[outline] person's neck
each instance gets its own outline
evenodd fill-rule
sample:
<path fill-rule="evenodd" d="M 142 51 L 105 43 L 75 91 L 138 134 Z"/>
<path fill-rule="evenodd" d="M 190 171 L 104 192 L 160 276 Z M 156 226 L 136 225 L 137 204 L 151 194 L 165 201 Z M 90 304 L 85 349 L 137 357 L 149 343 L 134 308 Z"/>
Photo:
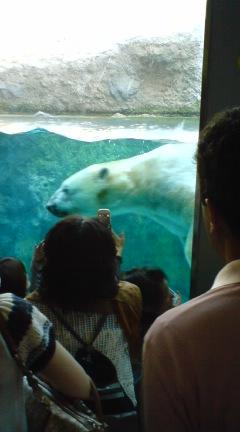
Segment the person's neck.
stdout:
<path fill-rule="evenodd" d="M 240 241 L 236 236 L 234 239 L 233 235 L 229 235 L 225 240 L 224 244 L 223 253 L 222 253 L 225 263 L 226 264 L 230 262 L 235 260 L 240 259 Z"/>

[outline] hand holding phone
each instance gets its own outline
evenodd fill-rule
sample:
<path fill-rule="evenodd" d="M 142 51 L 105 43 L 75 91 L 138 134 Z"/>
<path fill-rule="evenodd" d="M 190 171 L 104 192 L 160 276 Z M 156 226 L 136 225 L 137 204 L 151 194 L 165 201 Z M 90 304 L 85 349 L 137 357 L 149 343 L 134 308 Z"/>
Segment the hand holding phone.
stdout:
<path fill-rule="evenodd" d="M 112 233 L 115 243 L 117 254 L 117 256 L 122 256 L 125 242 L 125 235 L 126 234 L 122 233 L 118 235 L 113 230 Z"/>
<path fill-rule="evenodd" d="M 109 209 L 99 209 L 97 213 L 98 220 L 105 225 L 105 227 L 111 230 L 111 213 Z"/>

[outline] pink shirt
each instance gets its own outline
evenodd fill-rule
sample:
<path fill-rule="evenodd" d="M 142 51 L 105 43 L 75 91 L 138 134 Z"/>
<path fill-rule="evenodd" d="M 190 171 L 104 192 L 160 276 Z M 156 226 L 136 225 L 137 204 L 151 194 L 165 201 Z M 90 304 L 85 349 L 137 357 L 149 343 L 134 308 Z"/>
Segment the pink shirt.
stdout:
<path fill-rule="evenodd" d="M 181 306 L 166 312 L 157 319 L 147 334 L 145 340 L 143 357 L 144 375 L 143 389 L 144 395 L 144 411 L 146 432 L 196 432 L 238 432 L 240 428 L 240 260 L 231 262 L 220 271 L 211 290 Z"/>

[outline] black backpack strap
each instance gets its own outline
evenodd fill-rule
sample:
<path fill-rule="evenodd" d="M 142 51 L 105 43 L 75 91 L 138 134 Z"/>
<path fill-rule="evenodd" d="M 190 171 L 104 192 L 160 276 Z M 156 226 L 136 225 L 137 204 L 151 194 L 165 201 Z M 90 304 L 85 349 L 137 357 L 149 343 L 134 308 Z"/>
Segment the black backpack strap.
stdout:
<path fill-rule="evenodd" d="M 99 334 L 107 318 L 107 315 L 105 314 L 101 316 L 97 324 L 97 326 L 93 336 L 92 340 L 89 342 L 84 341 L 72 327 L 69 323 L 63 316 L 60 312 L 51 306 L 50 308 L 57 318 L 64 326 L 75 338 L 77 340 L 85 347 L 88 347 L 92 345 Z"/>
<path fill-rule="evenodd" d="M 135 409 L 132 402 L 125 392 L 118 378 L 115 366 L 109 358 L 93 347 L 93 354 L 95 354 L 95 359 L 97 368 L 93 367 L 97 375 L 93 377 L 83 360 L 84 360 L 81 356 L 81 361 L 77 359 L 77 360 L 84 368 L 96 383 L 100 397 L 104 414 L 110 414 L 114 413 L 118 415 L 125 412 L 135 414 Z M 102 315 L 99 320 L 93 337 L 90 343 L 86 343 L 76 332 L 65 318 L 62 313 L 51 306 L 50 308 L 57 318 L 64 326 L 81 344 L 87 352 L 99 334 L 107 318 L 107 314 Z M 103 370 L 103 359 L 104 361 L 104 365 L 111 377 L 111 381 L 107 384 L 98 382 L 97 377 L 102 376 Z M 96 353 L 98 356 L 96 359 Z"/>

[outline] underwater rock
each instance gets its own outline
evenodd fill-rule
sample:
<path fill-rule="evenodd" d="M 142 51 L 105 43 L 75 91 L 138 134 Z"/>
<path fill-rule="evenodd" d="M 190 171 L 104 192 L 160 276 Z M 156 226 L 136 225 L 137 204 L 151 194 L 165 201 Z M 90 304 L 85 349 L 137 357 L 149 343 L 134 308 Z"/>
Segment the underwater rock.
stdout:
<path fill-rule="evenodd" d="M 115 49 L 87 58 L 81 58 L 71 61 L 61 59 L 41 60 L 41 62 L 22 64 L 18 61 L 10 63 L 0 58 L 0 113 L 34 113 L 38 111 L 47 112 L 51 114 L 142 114 L 146 113 L 157 114 L 199 114 L 203 42 L 199 37 L 188 34 L 181 34 L 163 38 L 141 39 L 133 39 L 117 45 Z"/>
<path fill-rule="evenodd" d="M 183 245 L 186 258 L 190 264 L 191 258 L 192 227 L 195 187 L 195 166 L 193 162 L 193 157 L 196 145 L 183 143 L 167 144 L 143 154 L 125 159 L 91 165 L 67 178 L 49 200 L 47 207 L 49 211 L 58 216 L 65 216 L 76 212 L 84 216 L 90 216 L 96 213 L 98 208 L 110 208 L 113 215 L 120 215 L 128 213 L 133 213 L 145 217 L 146 223 L 150 219 L 160 224 L 166 229 L 177 236 Z"/>

